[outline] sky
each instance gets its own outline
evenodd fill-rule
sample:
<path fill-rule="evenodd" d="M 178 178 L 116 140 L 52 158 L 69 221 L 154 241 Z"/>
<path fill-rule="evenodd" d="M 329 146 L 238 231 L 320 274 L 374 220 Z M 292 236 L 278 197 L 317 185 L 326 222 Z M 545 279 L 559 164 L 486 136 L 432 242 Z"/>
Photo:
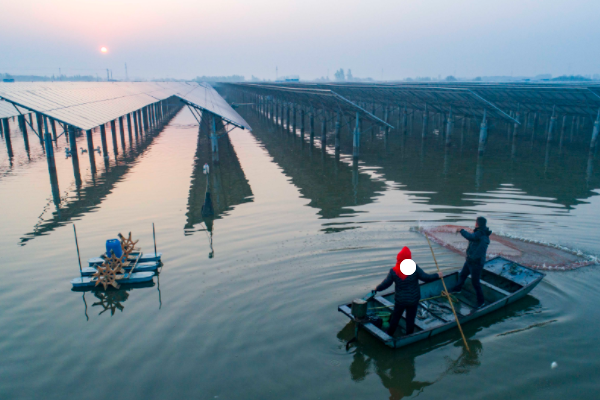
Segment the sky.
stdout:
<path fill-rule="evenodd" d="M 211 0 L 0 0 L 0 73 L 46 75 L 73 74 L 106 76 L 106 69 L 112 69 L 113 79 L 124 79 L 126 63 L 130 78 L 155 79 L 166 78 L 191 79 L 197 76 L 243 75 L 248 79 L 253 75 L 262 79 L 274 79 L 278 75 L 299 75 L 301 79 L 312 79 L 334 74 L 338 68 L 351 69 L 354 76 L 390 80 L 422 76 L 532 76 L 545 73 L 560 75 L 600 73 L 600 53 L 597 49 L 600 42 L 600 1 L 596 0 L 393 0 L 278 0 Z M 99 52 L 102 46 L 109 48 L 106 54 Z"/>

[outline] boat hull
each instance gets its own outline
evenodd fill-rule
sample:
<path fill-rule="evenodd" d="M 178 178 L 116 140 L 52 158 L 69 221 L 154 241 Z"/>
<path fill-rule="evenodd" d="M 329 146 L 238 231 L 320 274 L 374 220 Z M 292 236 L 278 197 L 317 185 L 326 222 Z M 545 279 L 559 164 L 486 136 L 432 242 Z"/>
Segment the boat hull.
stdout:
<path fill-rule="evenodd" d="M 485 264 L 482 279 L 482 286 L 487 305 L 479 309 L 475 309 L 474 305 L 469 303 L 465 297 L 455 305 L 461 325 L 468 323 L 482 316 L 493 312 L 525 297 L 544 278 L 544 274 L 500 257 L 496 257 Z M 458 325 L 453 314 L 440 315 L 436 312 L 430 311 L 431 301 L 426 299 L 439 297 L 443 287 L 439 280 L 421 285 L 421 294 L 422 300 L 420 304 L 431 316 L 428 320 L 416 321 L 417 331 L 409 335 L 398 337 L 391 337 L 381 329 L 369 322 L 355 320 L 351 312 L 351 304 L 339 305 L 338 310 L 353 320 L 372 335 L 387 346 L 394 348 L 404 347 L 414 343 L 434 336 L 454 328 Z M 376 303 L 374 309 L 386 308 L 391 311 L 393 307 L 393 292 L 374 297 L 370 302 Z M 452 288 L 456 284 L 458 277 L 458 271 L 444 277 L 447 287 Z M 465 284 L 464 290 L 469 286 Z M 466 283 L 470 284 L 470 280 Z"/>

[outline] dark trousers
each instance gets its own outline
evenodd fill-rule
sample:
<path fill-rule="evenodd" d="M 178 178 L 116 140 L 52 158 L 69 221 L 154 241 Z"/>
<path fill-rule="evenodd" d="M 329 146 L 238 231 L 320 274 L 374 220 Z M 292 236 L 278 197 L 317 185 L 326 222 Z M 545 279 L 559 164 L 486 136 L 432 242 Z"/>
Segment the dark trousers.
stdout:
<path fill-rule="evenodd" d="M 387 332 L 392 337 L 400 321 L 401 317 L 406 309 L 406 334 L 408 335 L 414 333 L 415 324 L 415 320 L 417 313 L 418 303 L 413 305 L 403 305 L 395 304 L 393 313 L 390 321 L 390 325 Z"/>
<path fill-rule="evenodd" d="M 484 301 L 484 297 L 480 281 L 483 268 L 483 264 L 476 263 L 468 260 L 464 264 L 463 268 L 459 274 L 458 282 L 454 290 L 460 291 L 464 283 L 469 275 L 471 275 L 471 281 L 474 289 L 476 293 L 478 305 L 483 305 Z"/>

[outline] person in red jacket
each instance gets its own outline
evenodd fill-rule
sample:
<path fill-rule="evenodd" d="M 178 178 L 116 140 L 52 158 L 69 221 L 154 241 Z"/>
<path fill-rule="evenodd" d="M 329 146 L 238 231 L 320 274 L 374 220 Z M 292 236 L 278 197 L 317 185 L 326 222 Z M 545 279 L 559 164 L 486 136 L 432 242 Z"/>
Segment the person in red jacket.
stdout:
<path fill-rule="evenodd" d="M 397 261 L 395 267 L 390 270 L 387 276 L 381 284 L 377 286 L 373 293 L 383 291 L 395 283 L 395 304 L 388 331 L 388 335 L 393 336 L 396 329 L 405 310 L 406 310 L 406 335 L 414 333 L 414 322 L 416 317 L 418 305 L 421 298 L 419 280 L 426 282 L 434 281 L 442 277 L 443 273 L 431 274 L 427 274 L 417 265 L 414 273 L 410 275 L 404 275 L 400 269 L 400 264 L 407 259 L 411 259 L 411 250 L 407 247 L 403 247 L 397 256 Z"/>

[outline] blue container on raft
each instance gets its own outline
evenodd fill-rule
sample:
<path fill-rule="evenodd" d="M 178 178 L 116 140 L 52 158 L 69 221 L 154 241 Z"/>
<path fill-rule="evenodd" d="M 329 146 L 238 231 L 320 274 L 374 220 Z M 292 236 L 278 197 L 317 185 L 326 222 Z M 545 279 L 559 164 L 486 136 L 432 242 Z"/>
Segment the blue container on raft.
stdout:
<path fill-rule="evenodd" d="M 111 239 L 106 241 L 106 253 L 108 257 L 112 256 L 111 251 L 114 252 L 115 256 L 119 258 L 122 257 L 122 250 L 120 241 L 117 239 Z"/>

